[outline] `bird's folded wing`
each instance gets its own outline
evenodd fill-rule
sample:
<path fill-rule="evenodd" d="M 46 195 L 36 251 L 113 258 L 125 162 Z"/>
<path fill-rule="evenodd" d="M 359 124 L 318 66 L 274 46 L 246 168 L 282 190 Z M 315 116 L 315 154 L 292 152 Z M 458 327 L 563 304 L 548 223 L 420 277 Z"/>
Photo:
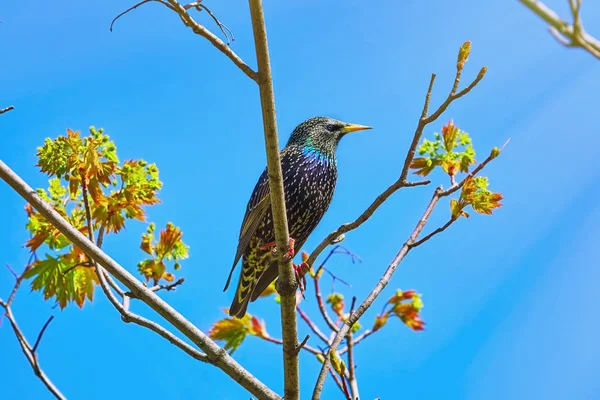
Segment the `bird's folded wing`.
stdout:
<path fill-rule="evenodd" d="M 235 258 L 225 286 L 224 291 L 228 288 L 234 270 L 236 265 L 246 249 L 251 238 L 256 231 L 271 205 L 270 196 L 270 190 L 268 180 L 268 176 L 265 170 L 255 188 L 250 200 L 242 225 Z"/>

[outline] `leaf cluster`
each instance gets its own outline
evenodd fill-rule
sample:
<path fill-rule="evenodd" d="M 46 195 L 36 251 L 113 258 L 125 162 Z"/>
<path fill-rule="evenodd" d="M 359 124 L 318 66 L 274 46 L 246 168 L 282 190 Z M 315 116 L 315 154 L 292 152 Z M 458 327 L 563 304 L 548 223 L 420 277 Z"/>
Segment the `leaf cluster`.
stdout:
<path fill-rule="evenodd" d="M 125 226 L 126 220 L 146 221 L 145 207 L 159 204 L 157 193 L 162 187 L 157 166 L 142 160 L 119 161 L 115 144 L 103 130 L 90 127 L 88 136 L 82 137 L 79 131 L 67 130 L 66 134 L 53 139 L 47 138 L 42 146 L 37 149 L 38 167 L 50 177 L 48 189 L 37 189 L 37 193 L 74 227 L 88 237 L 97 233 L 95 240 L 100 246 L 106 235 L 119 233 Z M 86 299 L 92 301 L 95 287 L 99 282 L 92 261 L 78 247 L 74 245 L 45 218 L 28 204 L 25 208 L 28 219 L 26 226 L 31 235 L 25 246 L 34 253 L 44 245 L 49 252 L 42 258 L 36 259 L 29 267 L 24 277 L 32 279 L 32 290 L 42 290 L 45 299 L 55 297 L 60 307 L 64 308 L 71 301 L 82 307 Z M 139 270 L 148 281 L 151 277 L 156 285 L 162 279 L 168 282 L 174 281 L 174 275 L 166 271 L 165 261 L 174 261 L 174 270 L 179 268 L 179 260 L 187 257 L 187 246 L 183 243 L 181 230 L 169 223 L 157 242 L 153 236 L 155 226 L 151 223 L 142 238 L 141 247 L 151 258 L 140 262 Z"/>

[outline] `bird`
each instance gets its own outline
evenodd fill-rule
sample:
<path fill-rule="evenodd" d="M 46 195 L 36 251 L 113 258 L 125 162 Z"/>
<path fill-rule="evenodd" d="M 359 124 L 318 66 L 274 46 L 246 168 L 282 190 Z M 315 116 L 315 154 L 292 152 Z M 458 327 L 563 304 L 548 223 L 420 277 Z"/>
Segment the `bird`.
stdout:
<path fill-rule="evenodd" d="M 301 123 L 293 130 L 285 147 L 280 152 L 287 218 L 292 256 L 299 251 L 329 208 L 337 181 L 337 161 L 336 154 L 339 141 L 348 133 L 373 128 L 369 126 L 347 123 L 328 117 L 321 116 L 308 119 Z M 249 302 L 255 301 L 268 286 L 278 277 L 278 260 L 272 248 L 275 238 L 267 167 L 260 176 L 248 201 L 240 230 L 236 254 L 224 290 L 228 288 L 235 268 L 241 258 L 242 264 L 237 287 L 229 312 L 230 317 L 244 318 Z"/>

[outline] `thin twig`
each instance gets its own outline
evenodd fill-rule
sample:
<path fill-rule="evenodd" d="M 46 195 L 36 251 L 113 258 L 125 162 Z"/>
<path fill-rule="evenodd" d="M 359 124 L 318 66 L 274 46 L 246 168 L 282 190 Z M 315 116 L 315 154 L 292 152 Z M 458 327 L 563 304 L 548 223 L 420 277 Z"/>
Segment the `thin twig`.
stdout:
<path fill-rule="evenodd" d="M 337 385 L 344 395 L 346 395 L 345 391 L 344 390 L 344 386 L 338 375 L 337 375 L 333 369 L 334 368 L 329 367 L 329 371 L 330 373 Z"/>
<path fill-rule="evenodd" d="M 344 224 L 327 236 L 316 248 L 309 257 L 307 263 L 312 266 L 315 260 L 324 249 L 335 241 L 339 236 L 357 228 L 367 221 L 382 204 L 392 195 L 400 189 L 406 187 L 414 187 L 429 184 L 431 181 L 426 181 L 415 184 L 408 184 L 407 179 L 411 164 L 425 127 L 436 120 L 447 108 L 453 101 L 463 96 L 472 90 L 483 78 L 486 69 L 482 69 L 474 81 L 460 92 L 456 93 L 456 88 L 460 79 L 461 69 L 457 69 L 454 86 L 445 100 L 434 113 L 428 116 L 430 101 L 436 75 L 432 74 L 430 80 L 423 108 L 411 143 L 404 162 L 400 177 L 373 201 L 369 207 L 353 222 Z"/>
<path fill-rule="evenodd" d="M 183 276 L 176 281 L 172 283 L 165 285 L 155 285 L 149 289 L 155 292 L 162 290 L 171 291 L 176 290 L 176 287 L 184 283 L 185 279 Z"/>
<path fill-rule="evenodd" d="M 241 366 L 222 348 L 156 294 L 147 288 L 129 272 L 96 246 L 80 232 L 72 226 L 46 202 L 28 185 L 4 163 L 0 160 L 0 178 L 6 182 L 75 245 L 122 283 L 135 295 L 170 323 L 197 346 L 206 353 L 207 359 L 226 373 L 255 396 L 261 399 L 281 400 L 279 396 Z M 104 281 L 102 273 L 99 277 L 100 282 Z"/>
<path fill-rule="evenodd" d="M 349 329 L 346 337 L 348 353 L 347 359 L 348 373 L 348 379 L 352 396 L 352 399 L 359 399 L 360 397 L 356 375 L 355 368 L 354 354 L 353 341 L 353 336 L 352 329 Z M 350 314 L 352 314 L 354 309 L 354 304 L 356 300 L 354 296 Z"/>
<path fill-rule="evenodd" d="M 243 72 L 253 81 L 257 82 L 258 76 L 256 72 L 250 67 L 228 46 L 229 40 L 229 35 L 225 32 L 228 31 L 233 41 L 233 33 L 224 24 L 219 21 L 209 9 L 197 2 L 186 5 L 181 5 L 177 0 L 145 0 L 131 7 L 114 18 L 110 27 L 111 32 L 116 20 L 140 6 L 150 2 L 156 2 L 162 4 L 171 10 L 178 14 L 184 25 L 192 29 L 194 33 L 198 34 L 206 39 L 216 48 L 224 54 Z M 205 9 L 212 19 L 216 22 L 220 29 L 226 37 L 227 43 L 224 42 L 202 25 L 196 22 L 187 11 L 191 7 Z"/>
<path fill-rule="evenodd" d="M 424 213 L 411 234 L 385 272 L 375 287 L 352 315 L 351 313 L 335 337 L 329 349 L 328 355 L 326 356 L 313 393 L 313 400 L 319 400 L 325 379 L 326 373 L 330 363 L 329 354 L 336 351 L 344 337 L 347 335 L 351 328 L 371 305 L 387 285 L 397 268 L 408 252 L 410 244 L 414 242 L 422 230 L 439 200 L 443 188 L 439 187 L 434 191 L 433 196 Z"/>
<path fill-rule="evenodd" d="M 303 349 L 315 355 L 323 355 L 323 352 L 305 343 L 299 350 Z M 283 345 L 283 341 L 281 339 L 270 337 L 272 336 L 257 336 L 269 342 L 280 345 Z"/>
<path fill-rule="evenodd" d="M 50 316 L 43 326 L 38 335 L 33 347 L 32 348 L 32 352 L 34 353 L 36 352 L 40 342 L 42 338 L 45 331 L 49 325 L 50 323 L 54 318 L 54 316 Z"/>
<path fill-rule="evenodd" d="M 65 396 L 61 392 L 54 384 L 41 368 L 39 364 L 37 353 L 38 348 L 44 333 L 47 327 L 53 318 L 52 316 L 46 321 L 38 335 L 33 348 L 29 343 L 18 325 L 15 317 L 12 311 L 11 304 L 24 278 L 24 275 L 30 267 L 31 261 L 34 256 L 33 252 L 27 265 L 22 274 L 16 275 L 9 266 L 9 270 L 16 276 L 15 284 L 9 298 L 6 302 L 0 299 L 0 306 L 5 309 L 4 315 L 9 321 L 23 353 L 33 370 L 35 374 L 57 400 L 64 400 Z"/>
<path fill-rule="evenodd" d="M 123 300 L 122 304 L 112 292 L 109 285 L 121 290 L 114 282 L 110 285 L 108 279 L 111 279 L 108 273 L 97 263 L 93 263 L 103 291 L 111 303 L 121 314 L 121 319 L 127 323 L 134 323 L 147 328 L 155 332 L 196 359 L 205 362 L 210 362 L 207 356 L 183 341 L 172 333 L 157 323 L 135 314 L 129 311 L 129 299 L 133 295 L 130 293 L 120 293 Z M 89 239 L 93 244 L 94 240 L 93 223 L 85 179 L 82 176 L 82 192 L 84 205 L 88 227 L 88 235 Z M 102 240 L 105 227 L 102 225 L 99 233 L 98 238 Z M 158 284 L 156 289 L 150 288 L 149 290 L 155 292 L 159 290 L 160 286 Z"/>
<path fill-rule="evenodd" d="M 452 217 L 451 217 L 449 221 L 442 226 L 436 229 L 419 240 L 411 244 L 410 247 L 412 249 L 417 247 L 430 239 L 434 236 L 442 232 L 455 222 L 456 222 L 458 218 Z"/>
<path fill-rule="evenodd" d="M 354 338 L 353 342 L 352 342 L 354 347 L 355 346 L 368 337 L 375 332 L 371 330 L 365 330 L 363 333 Z M 349 351 L 348 350 L 348 346 L 343 348 L 338 351 L 340 355 L 344 354 Z"/>
<path fill-rule="evenodd" d="M 295 350 L 296 354 L 297 354 L 301 351 L 303 347 L 305 347 L 307 343 L 310 338 L 310 335 L 307 334 L 303 340 L 303 341 L 298 344 Z"/>
<path fill-rule="evenodd" d="M 130 12 L 147 3 L 154 2 L 160 3 L 168 7 L 172 10 L 175 11 L 169 4 L 161 0 L 145 0 L 136 4 L 124 11 L 119 14 L 112 20 L 109 29 L 111 33 L 113 31 L 113 27 L 116 21 L 123 16 Z"/>
<path fill-rule="evenodd" d="M 317 303 L 321 314 L 329 327 L 333 332 L 338 332 L 339 328 L 337 325 L 329 315 L 324 303 L 322 293 L 320 287 L 320 283 L 319 283 L 321 275 L 317 272 L 314 277 L 313 282 L 314 280 L 315 295 L 317 299 Z"/>
<path fill-rule="evenodd" d="M 305 321 L 312 331 L 328 345 L 329 341 L 327 337 L 319 328 L 302 309 L 298 306 L 297 305 L 296 309 L 301 318 Z"/>

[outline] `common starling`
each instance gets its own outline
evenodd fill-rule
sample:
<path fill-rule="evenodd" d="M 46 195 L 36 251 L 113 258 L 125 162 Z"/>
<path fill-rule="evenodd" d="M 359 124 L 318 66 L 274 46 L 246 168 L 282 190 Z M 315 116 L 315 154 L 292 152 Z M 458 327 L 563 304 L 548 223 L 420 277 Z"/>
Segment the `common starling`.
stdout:
<path fill-rule="evenodd" d="M 294 254 L 302 247 L 329 207 L 337 181 L 337 171 L 336 150 L 340 139 L 347 133 L 371 128 L 367 126 L 346 123 L 326 117 L 315 117 L 305 121 L 295 128 L 286 146 L 280 153 L 289 233 Z M 257 183 L 249 200 L 241 227 L 236 255 L 224 291 L 228 288 L 236 264 L 242 257 L 242 266 L 238 286 L 228 315 L 242 318 L 245 314 L 249 301 L 255 301 L 278 275 L 278 260 L 269 247 L 275 240 L 267 169 L 265 168 Z"/>

